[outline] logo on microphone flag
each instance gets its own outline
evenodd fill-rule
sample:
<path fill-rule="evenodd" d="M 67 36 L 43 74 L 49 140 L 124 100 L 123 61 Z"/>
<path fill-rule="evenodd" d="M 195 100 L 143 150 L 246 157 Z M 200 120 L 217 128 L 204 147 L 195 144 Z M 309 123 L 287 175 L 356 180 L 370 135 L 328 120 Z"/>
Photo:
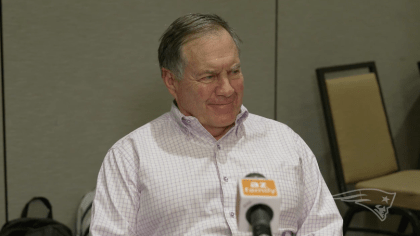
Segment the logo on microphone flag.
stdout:
<path fill-rule="evenodd" d="M 381 221 L 385 220 L 388 213 L 389 208 L 391 208 L 395 198 L 396 193 L 392 193 L 386 192 L 382 190 L 376 189 L 357 189 L 359 190 L 354 190 L 334 195 L 332 196 L 336 200 L 340 200 L 344 202 L 352 202 L 356 204 L 366 208 L 373 212 Z"/>
<path fill-rule="evenodd" d="M 243 190 L 242 190 L 245 196 L 259 196 L 274 197 L 278 195 L 277 192 L 276 188 L 275 183 L 273 180 L 261 179 L 242 179 L 242 184 Z"/>

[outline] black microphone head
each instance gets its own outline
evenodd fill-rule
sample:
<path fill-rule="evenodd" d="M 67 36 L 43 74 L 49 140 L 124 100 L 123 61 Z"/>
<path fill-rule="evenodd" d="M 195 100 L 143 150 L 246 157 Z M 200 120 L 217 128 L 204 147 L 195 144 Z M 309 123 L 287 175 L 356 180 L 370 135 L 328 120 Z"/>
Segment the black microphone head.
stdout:
<path fill-rule="evenodd" d="M 255 173 L 251 173 L 247 175 L 246 174 L 245 178 L 264 178 L 265 180 L 265 176 L 261 175 L 263 174 Z"/>
<path fill-rule="evenodd" d="M 271 232 L 270 221 L 272 220 L 273 216 L 273 212 L 271 208 L 266 205 L 262 204 L 258 204 L 253 206 L 248 210 L 246 214 L 246 218 L 252 227 L 253 233 L 254 236 L 260 236 L 267 235 L 272 236 Z"/>
<path fill-rule="evenodd" d="M 272 236 L 270 226 L 264 225 L 259 225 L 254 227 L 253 228 L 253 235 L 256 236 Z"/>

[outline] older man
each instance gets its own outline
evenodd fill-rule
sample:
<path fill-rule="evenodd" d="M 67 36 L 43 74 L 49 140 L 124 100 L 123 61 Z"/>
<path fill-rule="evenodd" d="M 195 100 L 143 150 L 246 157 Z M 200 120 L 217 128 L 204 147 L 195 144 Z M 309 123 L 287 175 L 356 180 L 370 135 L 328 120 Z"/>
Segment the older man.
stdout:
<path fill-rule="evenodd" d="M 301 138 L 284 124 L 249 113 L 242 104 L 244 81 L 239 58 L 239 38 L 223 19 L 215 15 L 189 14 L 174 21 L 161 38 L 159 50 L 159 60 L 163 81 L 174 100 L 170 112 L 137 129 L 117 142 L 107 153 L 99 173 L 91 226 L 92 235 L 135 235 L 139 236 L 186 235 L 252 235 L 238 230 L 235 210 L 238 180 L 250 173 L 256 172 L 276 181 L 281 198 L 279 229 L 274 230 L 273 235 L 342 235 L 342 220 L 332 197 L 319 171 L 315 156 Z"/>

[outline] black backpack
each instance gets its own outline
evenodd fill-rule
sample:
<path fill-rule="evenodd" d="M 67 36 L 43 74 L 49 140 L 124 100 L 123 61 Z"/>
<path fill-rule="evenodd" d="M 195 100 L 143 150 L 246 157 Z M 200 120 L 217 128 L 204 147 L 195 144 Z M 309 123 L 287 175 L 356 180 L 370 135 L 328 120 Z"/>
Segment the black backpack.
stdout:
<path fill-rule="evenodd" d="M 0 232 L 0 236 L 72 236 L 72 231 L 65 225 L 57 221 L 53 220 L 52 213 L 52 207 L 50 203 L 47 198 L 41 197 L 33 197 L 25 206 L 23 210 L 20 218 L 7 222 L 2 228 Z M 27 217 L 28 213 L 28 209 L 34 201 L 41 201 L 49 211 L 47 218 L 33 218 Z"/>

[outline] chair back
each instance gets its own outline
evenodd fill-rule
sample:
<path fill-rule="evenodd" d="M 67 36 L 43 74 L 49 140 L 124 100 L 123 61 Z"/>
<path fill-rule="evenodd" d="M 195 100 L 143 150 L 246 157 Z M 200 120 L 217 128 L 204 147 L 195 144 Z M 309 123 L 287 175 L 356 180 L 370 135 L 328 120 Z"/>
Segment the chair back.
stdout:
<path fill-rule="evenodd" d="M 377 177 L 394 172 L 398 170 L 394 151 L 386 117 L 383 107 L 379 89 L 376 78 L 374 73 L 366 74 L 326 80 L 326 83 L 333 121 L 342 164 L 344 177 L 347 184 Z"/>
<path fill-rule="evenodd" d="M 317 69 L 318 78 L 329 135 L 330 142 L 335 160 L 337 174 L 342 183 L 340 185 L 352 184 L 360 181 L 377 177 L 397 171 L 399 170 L 393 143 L 377 77 L 375 73 L 369 73 L 338 78 L 330 79 L 325 79 L 325 76 L 320 76 L 320 69 Z M 346 191 L 345 186 L 340 186 L 340 191 Z"/>

